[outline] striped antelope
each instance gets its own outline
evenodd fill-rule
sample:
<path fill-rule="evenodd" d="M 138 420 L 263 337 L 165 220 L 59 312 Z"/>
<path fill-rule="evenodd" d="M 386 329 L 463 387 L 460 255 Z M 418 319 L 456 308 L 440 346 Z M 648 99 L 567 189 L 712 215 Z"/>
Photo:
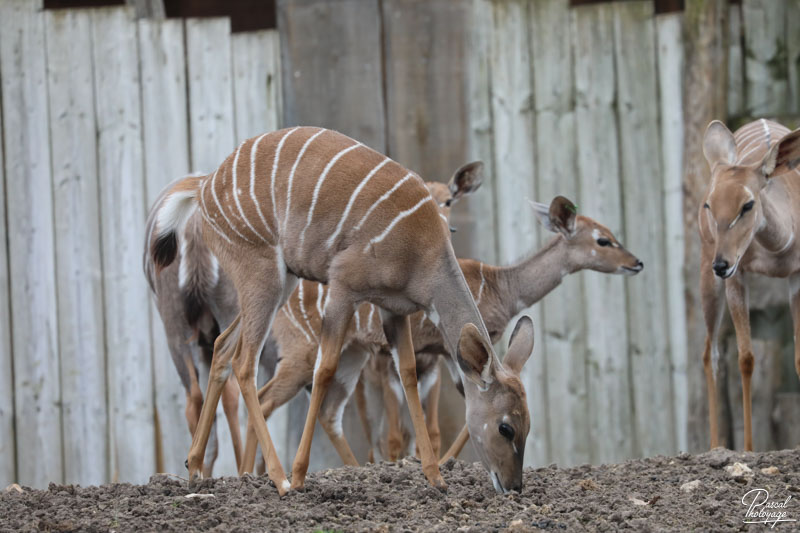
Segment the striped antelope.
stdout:
<path fill-rule="evenodd" d="M 268 471 L 280 494 L 304 485 L 315 423 L 325 394 L 337 367 L 346 331 L 357 305 L 364 300 L 379 305 L 382 324 L 403 383 L 421 453 L 423 471 L 432 486 L 446 487 L 428 438 L 418 393 L 408 315 L 422 309 L 434 317 L 450 352 L 456 356 L 464 383 L 467 408 L 474 412 L 476 425 L 501 409 L 518 433 L 500 458 L 483 451 L 482 458 L 502 490 L 521 486 L 522 453 L 530 424 L 522 382 L 510 368 L 521 367 L 520 360 L 502 364 L 495 355 L 485 327 L 453 253 L 448 227 L 420 178 L 388 158 L 339 133 L 321 128 L 297 127 L 263 135 L 243 142 L 213 174 L 200 178 L 185 178 L 170 190 L 159 213 L 152 253 L 157 268 L 168 266 L 177 254 L 177 234 L 196 209 L 203 215 L 203 238 L 237 289 L 241 313 L 216 340 L 207 393 L 187 462 L 191 481 L 201 476 L 203 456 L 220 392 L 232 368 L 236 376 L 266 461 Z M 298 277 L 329 284 L 322 307 L 324 317 L 309 410 L 295 461 L 291 486 L 275 453 L 260 409 L 254 381 L 255 363 L 276 313 L 295 287 Z"/>
<path fill-rule="evenodd" d="M 744 125 L 732 134 L 722 122 L 714 121 L 709 124 L 703 142 L 703 150 L 711 170 L 709 188 L 699 209 L 698 220 L 702 247 L 700 282 L 702 304 L 707 332 L 703 358 L 708 394 L 711 447 L 719 445 L 718 437 L 715 381 L 719 358 L 717 338 L 723 311 L 723 302 L 727 300 L 737 336 L 738 359 L 742 382 L 745 450 L 752 450 L 751 400 L 750 381 L 754 366 L 751 344 L 747 287 L 743 278 L 745 271 L 773 277 L 789 278 L 791 307 L 793 316 L 795 339 L 800 331 L 800 245 L 796 237 L 800 231 L 800 157 L 800 130 L 791 131 L 776 122 L 761 119 Z M 795 368 L 800 376 L 800 346 L 795 341 Z"/>
<path fill-rule="evenodd" d="M 514 316 L 534 304 L 560 284 L 564 275 L 586 269 L 607 273 L 636 274 L 643 268 L 642 263 L 621 246 L 609 229 L 589 218 L 577 215 L 575 206 L 564 197 L 558 197 L 549 205 L 533 204 L 536 214 L 548 230 L 557 233 L 540 252 L 513 266 L 498 267 L 468 259 L 458 259 L 459 265 L 488 329 L 492 342 L 497 342 Z M 322 321 L 319 306 L 314 304 L 324 298 L 325 286 L 304 281 L 281 311 L 287 315 L 276 319 L 274 330 L 281 361 L 274 379 L 258 393 L 266 417 L 312 381 L 314 360 Z M 367 353 L 386 354 L 386 348 L 376 310 L 369 304 L 363 304 L 355 315 L 345 343 L 359 349 L 344 352 L 341 367 L 349 370 L 337 373 L 338 391 L 331 389 L 325 401 L 329 417 L 321 416 L 322 425 L 335 423 L 337 435 L 331 438 L 345 464 L 357 464 L 341 432 L 341 416 L 347 400 L 354 389 Z M 412 339 L 416 352 L 420 397 L 427 400 L 426 418 L 430 434 L 439 436 L 436 408 L 438 404 L 439 355 L 448 353 L 441 334 L 423 311 L 411 316 Z M 396 373 L 387 370 L 386 357 L 377 354 L 364 369 L 364 377 L 379 386 L 385 407 L 389 433 L 381 447 L 383 457 L 394 461 L 406 449 L 407 439 L 400 423 L 398 388 L 400 384 Z M 503 428 L 503 418 L 499 418 L 491 425 L 480 426 L 480 439 L 491 443 L 494 432 L 513 436 L 514 428 Z M 254 436 L 249 434 L 244 456 L 245 468 L 251 468 L 255 445 Z M 462 447 L 470 434 L 464 429 L 460 442 Z M 370 428 L 365 428 L 370 441 L 379 442 L 372 438 Z M 502 441 L 494 443 L 502 449 Z M 453 360 L 445 354 L 445 361 Z M 303 320 L 290 318 L 303 316 Z"/>
<path fill-rule="evenodd" d="M 303 388 L 311 385 L 322 326 L 322 304 L 326 295 L 326 286 L 315 282 L 301 281 L 275 318 L 270 336 L 278 346 L 280 364 L 273 378 L 259 393 L 262 414 L 266 420 L 274 409 L 289 401 Z M 357 461 L 342 433 L 342 419 L 345 403 L 338 400 L 350 398 L 356 383 L 354 379 L 369 355 L 374 355 L 376 349 L 385 348 L 390 356 L 381 324 L 379 309 L 373 304 L 364 301 L 354 315 L 343 342 L 343 355 L 320 410 L 320 423 L 345 464 L 358 465 Z M 449 223 L 451 207 L 461 198 L 477 190 L 483 181 L 483 165 L 475 161 L 458 169 L 447 184 L 427 181 L 426 185 L 441 214 Z M 252 472 L 256 449 L 256 438 L 253 428 L 249 426 L 245 458 L 239 473 Z M 430 436 L 434 455 L 439 456 L 438 424 L 432 427 L 426 416 L 428 431 L 435 427 L 436 434 Z M 420 386 L 422 397 L 426 395 L 426 383 L 424 379 Z M 416 369 L 419 376 L 419 360 Z"/>

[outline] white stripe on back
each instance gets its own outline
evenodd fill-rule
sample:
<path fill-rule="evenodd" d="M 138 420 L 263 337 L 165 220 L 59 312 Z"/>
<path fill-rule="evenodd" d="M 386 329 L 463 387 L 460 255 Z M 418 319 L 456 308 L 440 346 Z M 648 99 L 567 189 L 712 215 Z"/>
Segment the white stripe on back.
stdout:
<path fill-rule="evenodd" d="M 287 189 L 287 197 L 284 217 L 283 228 L 284 230 L 288 221 L 291 203 L 291 192 L 294 176 L 298 165 L 306 150 L 313 140 L 327 130 L 321 128 L 319 131 L 307 139 L 299 152 L 291 169 L 288 180 Z"/>
<path fill-rule="evenodd" d="M 275 195 L 275 179 L 280 157 L 280 154 L 286 140 L 289 136 L 299 129 L 298 126 L 287 132 L 280 140 L 276 148 L 276 151 L 273 160 L 273 168 L 272 168 L 270 185 L 273 216 L 276 224 L 276 228 L 279 232 L 281 227 L 279 227 Z"/>
<path fill-rule="evenodd" d="M 219 169 L 214 173 L 210 187 L 216 204 L 219 211 L 222 215 L 225 220 L 237 235 L 247 242 L 252 244 L 252 241 L 241 234 L 231 222 L 228 218 L 223 209 L 221 204 L 218 199 L 214 185 L 217 174 Z"/>
<path fill-rule="evenodd" d="M 291 310 L 291 305 L 284 305 L 282 310 L 287 317 L 290 321 L 292 325 L 302 333 L 310 344 L 314 344 L 311 338 L 301 326 L 297 321 L 293 314 Z"/>
<path fill-rule="evenodd" d="M 275 234 L 268 224 L 264 216 L 255 194 L 254 187 L 256 178 L 255 174 L 256 156 L 258 146 L 262 139 L 267 136 L 267 134 L 263 134 L 255 140 L 251 148 L 250 161 L 250 196 L 256 208 L 257 213 L 265 228 L 274 239 Z"/>
<path fill-rule="evenodd" d="M 334 164 L 345 154 L 363 145 L 359 141 L 354 144 L 338 152 L 328 163 L 321 174 L 314 189 L 311 204 L 308 212 L 307 221 L 300 235 L 300 245 L 302 246 L 304 240 L 304 236 L 306 231 L 310 225 L 318 198 L 321 187 L 326 178 L 328 173 Z"/>
<path fill-rule="evenodd" d="M 264 242 L 268 244 L 268 240 L 259 233 L 252 225 L 246 217 L 241 206 L 241 203 L 239 199 L 240 193 L 237 183 L 237 168 L 241 149 L 244 144 L 243 142 L 236 150 L 233 163 L 232 176 L 233 195 L 236 206 L 242 219 L 248 228 Z M 252 146 L 251 148 L 251 156 L 252 154 Z M 251 184 L 252 182 L 252 176 L 251 178 Z"/>
<path fill-rule="evenodd" d="M 354 231 L 358 231 L 369 216 L 376 208 L 380 204 L 391 196 L 400 186 L 411 178 L 412 174 L 409 172 L 400 180 L 394 184 L 394 186 L 385 193 L 370 207 L 356 226 L 355 225 Z"/>
<path fill-rule="evenodd" d="M 382 233 L 370 240 L 364 249 L 365 252 L 369 250 L 370 246 L 377 244 L 383 240 L 399 222 L 411 215 L 415 212 L 427 202 L 433 200 L 428 194 L 427 196 L 422 198 L 419 202 L 412 207 L 399 213 L 384 230 Z"/>
<path fill-rule="evenodd" d="M 370 171 L 367 175 L 359 184 L 353 192 L 335 230 L 326 243 L 326 247 L 329 248 L 334 244 L 336 238 L 339 234 L 359 194 L 367 184 L 377 173 L 384 165 L 392 160 L 387 157 Z"/>
<path fill-rule="evenodd" d="M 232 240 L 228 236 L 222 232 L 221 228 L 218 228 L 215 222 L 208 215 L 208 211 L 206 206 L 205 197 L 205 187 L 209 180 L 205 179 L 201 188 L 200 193 L 201 203 L 202 205 L 201 214 L 210 227 L 225 240 L 232 245 Z"/>

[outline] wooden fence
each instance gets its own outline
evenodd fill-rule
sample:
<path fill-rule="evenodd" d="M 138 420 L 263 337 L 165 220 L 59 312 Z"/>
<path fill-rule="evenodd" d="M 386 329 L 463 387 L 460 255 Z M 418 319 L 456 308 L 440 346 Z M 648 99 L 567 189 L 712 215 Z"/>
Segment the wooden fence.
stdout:
<path fill-rule="evenodd" d="M 570 7 L 568 0 L 280 0 L 279 30 L 231 35 L 228 19 L 138 20 L 125 8 L 42 11 L 40 1 L 0 0 L 0 179 L 2 183 L 0 261 L 0 487 L 12 481 L 43 487 L 50 481 L 89 484 L 111 480 L 142 481 L 158 470 L 181 473 L 190 440 L 183 415 L 184 397 L 140 268 L 145 211 L 165 183 L 189 171 L 213 169 L 243 138 L 284 125 L 311 124 L 337 128 L 432 179 L 445 180 L 462 163 L 479 158 L 487 164 L 487 181 L 477 195 L 454 208 L 457 254 L 505 265 L 535 251 L 548 236 L 536 224 L 525 198 L 548 201 L 558 193 L 575 200 L 581 212 L 607 225 L 645 264 L 645 271 L 632 279 L 587 272 L 570 276 L 553 294 L 529 311 L 537 326 L 536 348 L 524 374 L 533 424 L 526 451 L 526 464 L 603 462 L 702 447 L 702 393 L 700 346 L 688 345 L 685 296 L 694 289 L 682 273 L 684 242 L 697 237 L 683 216 L 684 73 L 683 14 L 654 15 L 652 2 L 643 0 Z M 789 22 L 800 18 L 800 1 L 746 0 L 730 18 L 729 74 L 730 115 L 798 113 L 798 37 Z M 305 397 L 273 416 L 270 425 L 284 465 L 289 466 L 305 417 Z M 461 399 L 445 384 L 440 415 L 445 446 L 464 422 Z M 316 432 L 312 468 L 340 464 L 321 432 Z M 227 433 L 221 426 L 217 474 L 234 472 Z M 353 414 L 345 418 L 358 457 L 364 457 Z M 735 406 L 735 370 L 730 376 L 729 405 Z M 775 345 L 785 352 L 788 325 Z M 774 386 L 763 385 L 764 397 L 777 398 Z M 775 109 L 776 89 L 787 105 Z"/>

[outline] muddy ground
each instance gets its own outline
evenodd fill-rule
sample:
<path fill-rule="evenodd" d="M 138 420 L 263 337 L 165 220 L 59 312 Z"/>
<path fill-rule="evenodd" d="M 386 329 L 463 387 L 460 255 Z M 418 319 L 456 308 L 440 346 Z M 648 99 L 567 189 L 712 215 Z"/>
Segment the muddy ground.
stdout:
<path fill-rule="evenodd" d="M 266 477 L 205 479 L 197 491 L 214 497 L 191 497 L 186 482 L 173 476 L 155 475 L 147 485 L 118 484 L 95 487 L 51 485 L 48 490 L 8 489 L 0 494 L 0 530 L 7 531 L 242 531 L 479 531 L 590 530 L 594 531 L 743 530 L 750 528 L 765 530 L 763 525 L 749 526 L 743 523 L 747 509 L 741 498 L 752 489 L 767 489 L 770 501 L 786 505 L 771 512 L 784 512 L 787 519 L 800 519 L 800 448 L 766 453 L 740 453 L 719 449 L 703 454 L 651 458 L 612 465 L 565 468 L 549 467 L 526 470 L 522 494 L 496 495 L 482 465 L 451 461 L 442 468 L 449 490 L 444 494 L 428 486 L 415 459 L 356 468 L 346 467 L 310 474 L 305 492 L 292 493 L 282 500 Z M 798 530 L 800 522 L 778 522 L 776 530 Z"/>

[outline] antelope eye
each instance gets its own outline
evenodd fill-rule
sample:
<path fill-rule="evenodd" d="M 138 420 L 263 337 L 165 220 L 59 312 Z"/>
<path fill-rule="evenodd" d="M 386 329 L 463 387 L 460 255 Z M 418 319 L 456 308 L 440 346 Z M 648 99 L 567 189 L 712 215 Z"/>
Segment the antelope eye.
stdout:
<path fill-rule="evenodd" d="M 513 440 L 515 433 L 514 429 L 509 425 L 505 423 L 501 423 L 499 426 L 499 432 L 502 436 L 508 440 Z"/>
<path fill-rule="evenodd" d="M 598 245 L 602 247 L 606 247 L 611 245 L 611 241 L 609 239 L 605 238 L 600 238 L 596 241 Z"/>
<path fill-rule="evenodd" d="M 708 203 L 704 203 L 703 207 L 706 209 L 710 209 L 710 207 Z"/>
<path fill-rule="evenodd" d="M 447 199 L 444 204 L 446 207 L 450 207 L 452 203 L 453 199 L 451 198 Z"/>
<path fill-rule="evenodd" d="M 751 200 L 743 205 L 741 211 L 742 215 L 743 214 L 749 211 L 753 208 L 754 204 L 754 200 Z"/>

